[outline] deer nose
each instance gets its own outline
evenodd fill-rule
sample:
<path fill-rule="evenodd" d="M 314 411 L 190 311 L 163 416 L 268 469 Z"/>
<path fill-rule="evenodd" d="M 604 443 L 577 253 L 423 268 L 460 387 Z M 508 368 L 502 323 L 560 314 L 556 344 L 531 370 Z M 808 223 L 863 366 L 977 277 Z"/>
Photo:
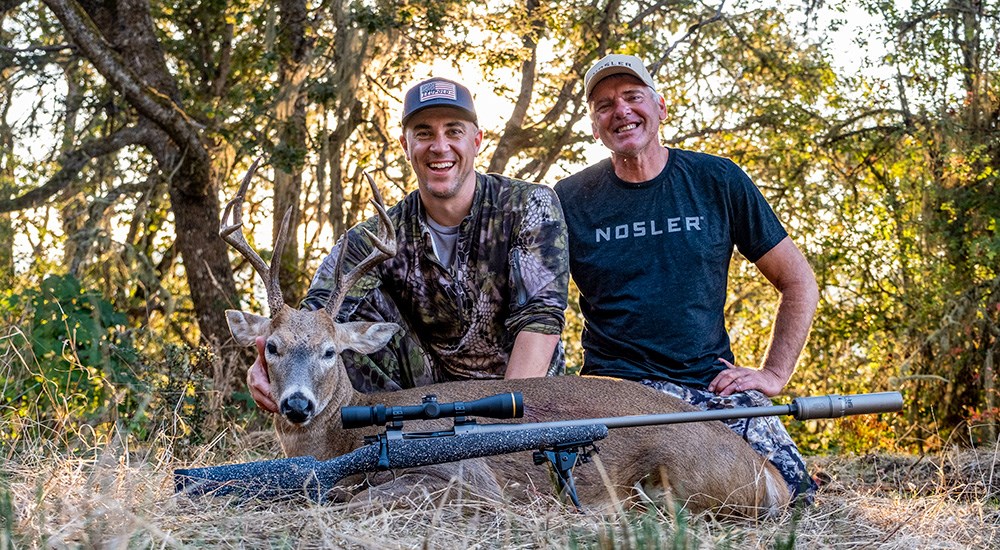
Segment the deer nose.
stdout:
<path fill-rule="evenodd" d="M 280 413 L 284 416 L 291 422 L 298 424 L 306 421 L 311 418 L 314 410 L 313 402 L 300 392 L 296 392 L 281 402 L 280 407 Z"/>

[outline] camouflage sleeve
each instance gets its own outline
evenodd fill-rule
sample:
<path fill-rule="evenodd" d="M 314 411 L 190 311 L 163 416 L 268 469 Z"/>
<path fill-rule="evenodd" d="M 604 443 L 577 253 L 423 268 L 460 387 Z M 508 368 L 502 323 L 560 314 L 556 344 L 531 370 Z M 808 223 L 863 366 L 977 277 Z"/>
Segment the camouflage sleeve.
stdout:
<path fill-rule="evenodd" d="M 374 248 L 369 239 L 359 228 L 365 227 L 374 232 L 377 225 L 377 218 L 371 218 L 349 230 L 335 245 L 325 258 L 314 276 L 306 296 L 301 302 L 300 307 L 315 310 L 323 307 L 335 291 L 339 281 L 336 264 L 341 250 L 346 238 L 348 245 L 343 266 L 338 266 L 342 277 L 361 262 Z M 369 272 L 350 289 L 338 313 L 337 320 L 341 322 L 348 320 L 364 320 L 379 321 L 378 315 L 366 315 L 360 304 L 368 302 L 362 299 L 369 293 L 381 285 L 378 266 L 373 271 Z"/>
<path fill-rule="evenodd" d="M 515 228 L 514 240 L 509 259 L 511 290 L 510 316 L 506 322 L 507 332 L 513 336 L 522 331 L 535 332 L 545 334 L 561 334 L 564 323 L 564 312 L 567 306 L 569 268 L 567 231 L 561 208 L 557 197 L 551 188 L 540 185 L 531 185 L 526 191 L 522 203 L 517 206 L 521 209 L 519 222 Z"/>

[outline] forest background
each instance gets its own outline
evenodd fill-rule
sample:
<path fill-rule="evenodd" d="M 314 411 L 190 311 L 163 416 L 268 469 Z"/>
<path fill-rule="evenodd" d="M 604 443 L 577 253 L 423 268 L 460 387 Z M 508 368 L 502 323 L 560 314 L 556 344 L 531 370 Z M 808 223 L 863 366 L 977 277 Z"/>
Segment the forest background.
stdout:
<path fill-rule="evenodd" d="M 73 449 L 125 434 L 138 443 L 166 431 L 182 443 L 206 443 L 228 425 L 266 426 L 247 395 L 243 376 L 252 359 L 232 342 L 223 316 L 226 308 L 266 310 L 255 274 L 217 236 L 221 208 L 255 157 L 264 159 L 245 214 L 254 245 L 269 261 L 273 213 L 291 207 L 294 231 L 280 262 L 286 297 L 297 300 L 338 234 L 370 214 L 362 172 L 372 169 L 390 205 L 416 186 L 397 140 L 402 91 L 433 71 L 461 78 L 477 91 L 486 136 L 477 169 L 549 184 L 605 156 L 590 134 L 581 80 L 588 67 L 607 52 L 632 52 L 646 61 L 669 110 L 662 134 L 666 144 L 729 156 L 752 176 L 813 265 L 822 297 L 807 347 L 784 396 L 900 390 L 906 399 L 903 414 L 788 424 L 805 453 L 892 450 L 920 452 L 997 440 L 997 362 L 1000 351 L 1000 89 L 998 7 L 986 1 L 805 1 L 801 2 L 576 0 L 527 2 L 231 0 L 0 0 L 0 390 L 0 440 L 7 446 L 43 438 Z M 738 257 L 732 264 L 727 319 L 739 365 L 758 365 L 765 350 L 777 295 L 751 264 Z M 566 340 L 572 366 L 580 364 L 578 306 L 571 304 Z"/>

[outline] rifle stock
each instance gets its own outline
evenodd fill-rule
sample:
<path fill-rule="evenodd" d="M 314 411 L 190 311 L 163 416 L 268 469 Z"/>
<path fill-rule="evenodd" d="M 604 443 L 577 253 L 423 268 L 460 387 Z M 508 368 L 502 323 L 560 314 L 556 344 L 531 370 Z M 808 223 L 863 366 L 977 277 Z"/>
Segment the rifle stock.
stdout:
<path fill-rule="evenodd" d="M 175 489 L 178 493 L 196 496 L 211 494 L 217 496 L 235 496 L 242 499 L 277 500 L 302 496 L 320 503 L 339 480 L 351 475 L 389 469 L 408 468 L 543 448 L 571 441 L 593 441 L 606 438 L 608 427 L 598 424 L 580 426 L 547 426 L 516 431 L 464 433 L 452 436 L 394 440 L 387 445 L 378 442 L 366 445 L 346 454 L 322 462 L 310 456 L 217 466 L 174 470 Z"/>

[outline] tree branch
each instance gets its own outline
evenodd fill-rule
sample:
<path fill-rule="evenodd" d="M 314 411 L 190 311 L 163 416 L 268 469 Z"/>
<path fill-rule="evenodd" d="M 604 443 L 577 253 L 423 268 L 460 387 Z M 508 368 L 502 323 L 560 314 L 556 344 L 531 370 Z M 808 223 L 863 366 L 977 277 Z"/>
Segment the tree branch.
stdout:
<path fill-rule="evenodd" d="M 46 46 L 42 45 L 33 45 L 27 48 L 15 48 L 3 46 L 0 46 L 0 53 L 21 54 L 34 54 L 35 52 L 56 53 L 60 52 L 64 50 L 75 51 L 75 47 L 69 44 L 61 44 L 57 45 Z"/>
<path fill-rule="evenodd" d="M 521 37 L 522 47 L 530 52 L 527 58 L 522 62 L 521 71 L 521 85 L 514 108 L 509 117 L 490 162 L 488 172 L 497 173 L 503 172 L 510 158 L 515 152 L 512 142 L 516 141 L 522 130 L 532 98 L 536 76 L 537 52 L 537 42 L 534 35 L 544 30 L 540 21 L 536 17 L 535 13 L 538 8 L 538 0 L 528 0 L 526 8 L 529 16 L 533 19 L 531 24 L 532 28 Z"/>
<path fill-rule="evenodd" d="M 27 0 L 0 0 L 0 16 L 24 3 Z"/>
<path fill-rule="evenodd" d="M 722 13 L 725 1 L 723 0 L 716 9 L 715 13 L 711 16 L 695 23 L 689 26 L 685 35 L 679 38 L 663 52 L 661 56 L 654 62 L 647 67 L 652 75 L 656 75 L 659 71 L 661 67 L 680 44 L 686 41 L 703 27 L 722 19 Z M 637 24 L 642 19 L 636 18 L 631 25 Z"/>
<path fill-rule="evenodd" d="M 200 138 L 198 127 L 171 98 L 144 82 L 129 69 L 120 56 L 106 40 L 91 18 L 75 0 L 43 0 L 63 25 L 65 31 L 79 49 L 115 89 L 119 90 L 136 110 L 162 128 L 179 147 L 195 157 L 198 164 L 207 170 L 210 164 L 206 150 Z"/>
<path fill-rule="evenodd" d="M 102 138 L 87 141 L 80 148 L 63 153 L 60 157 L 61 169 L 43 185 L 11 200 L 0 200 L 0 213 L 17 211 L 40 206 L 53 196 L 67 188 L 75 179 L 77 175 L 84 165 L 93 158 L 113 153 L 126 146 L 143 143 L 148 136 L 148 130 L 135 126 L 129 126 Z"/>

